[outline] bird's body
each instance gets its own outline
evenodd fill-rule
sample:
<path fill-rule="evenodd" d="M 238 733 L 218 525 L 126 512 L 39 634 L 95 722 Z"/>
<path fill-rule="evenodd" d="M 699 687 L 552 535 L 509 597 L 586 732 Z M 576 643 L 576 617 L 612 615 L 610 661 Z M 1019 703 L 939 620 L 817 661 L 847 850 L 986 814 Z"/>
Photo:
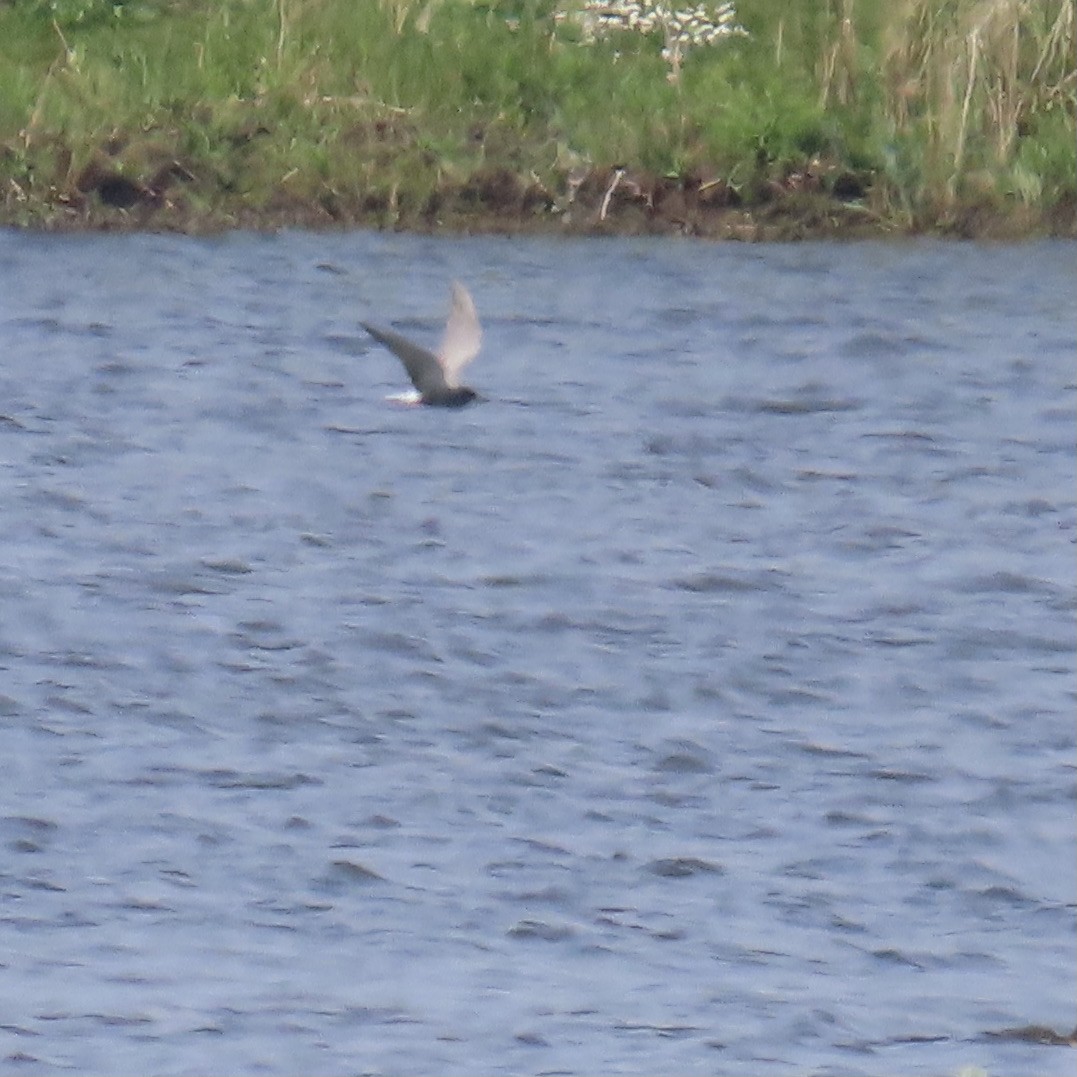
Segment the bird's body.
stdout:
<path fill-rule="evenodd" d="M 455 280 L 452 284 L 452 303 L 441 346 L 438 353 L 431 352 L 393 331 L 377 327 L 365 322 L 361 324 L 373 338 L 393 352 L 401 361 L 419 396 L 419 402 L 430 406 L 461 407 L 478 398 L 477 392 L 458 383 L 460 371 L 479 353 L 482 332 L 471 296 L 463 285 Z"/>

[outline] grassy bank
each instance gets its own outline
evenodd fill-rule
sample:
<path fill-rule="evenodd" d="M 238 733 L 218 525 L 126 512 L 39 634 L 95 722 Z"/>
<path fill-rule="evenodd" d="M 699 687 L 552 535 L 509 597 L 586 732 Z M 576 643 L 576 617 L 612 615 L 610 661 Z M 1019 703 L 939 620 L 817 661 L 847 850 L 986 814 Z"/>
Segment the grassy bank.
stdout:
<path fill-rule="evenodd" d="M 0 0 L 0 223 L 49 227 L 202 228 L 296 224 L 487 230 L 672 231 L 743 237 L 922 231 L 997 235 L 1076 234 L 1074 11 L 1071 0 L 817 0 L 739 0 L 734 23 L 746 31 L 670 52 L 671 29 L 603 31 L 581 21 L 582 0 L 65 0 Z"/>

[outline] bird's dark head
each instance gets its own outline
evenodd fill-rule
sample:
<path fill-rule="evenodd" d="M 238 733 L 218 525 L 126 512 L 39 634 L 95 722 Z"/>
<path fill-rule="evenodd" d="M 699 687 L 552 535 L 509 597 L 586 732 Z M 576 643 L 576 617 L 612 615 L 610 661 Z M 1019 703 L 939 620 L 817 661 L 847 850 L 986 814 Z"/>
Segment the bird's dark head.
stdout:
<path fill-rule="evenodd" d="M 462 407 L 478 399 L 480 395 L 471 388 L 460 386 L 423 394 L 422 403 L 430 406 L 453 407 Z"/>

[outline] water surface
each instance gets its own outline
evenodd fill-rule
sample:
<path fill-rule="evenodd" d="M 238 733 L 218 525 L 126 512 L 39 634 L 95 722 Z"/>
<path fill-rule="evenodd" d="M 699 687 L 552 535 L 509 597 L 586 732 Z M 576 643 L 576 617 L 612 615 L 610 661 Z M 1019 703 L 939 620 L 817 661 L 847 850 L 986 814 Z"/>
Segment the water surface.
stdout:
<path fill-rule="evenodd" d="M 143 1073 L 948 1073 L 972 1065 L 1005 1074 L 1070 1074 L 1074 1050 L 987 1035 L 1030 1024 L 1074 1027 L 1075 399 L 1072 244 L 710 246 L 685 242 L 426 239 L 394 236 L 56 237 L 0 233 L 0 884 L 0 1056 L 11 1071 Z M 486 349 L 468 375 L 487 401 L 459 412 L 391 406 L 403 370 L 356 326 L 363 317 L 435 343 L 453 275 L 468 282 L 486 323 Z"/>

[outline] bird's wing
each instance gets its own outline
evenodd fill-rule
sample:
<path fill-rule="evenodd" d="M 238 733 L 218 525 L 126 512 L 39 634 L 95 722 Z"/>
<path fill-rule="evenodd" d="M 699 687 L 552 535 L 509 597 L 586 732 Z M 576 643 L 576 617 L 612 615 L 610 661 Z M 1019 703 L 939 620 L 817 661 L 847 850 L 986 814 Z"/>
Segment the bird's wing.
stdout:
<path fill-rule="evenodd" d="M 379 328 L 364 322 L 362 326 L 378 341 L 390 350 L 401 360 L 415 388 L 422 394 L 435 393 L 447 389 L 446 376 L 438 356 L 392 331 Z"/>
<path fill-rule="evenodd" d="M 457 281 L 452 281 L 452 303 L 438 358 L 444 371 L 445 380 L 449 386 L 457 386 L 460 372 L 478 354 L 481 344 L 482 332 L 473 300 L 464 285 Z"/>

